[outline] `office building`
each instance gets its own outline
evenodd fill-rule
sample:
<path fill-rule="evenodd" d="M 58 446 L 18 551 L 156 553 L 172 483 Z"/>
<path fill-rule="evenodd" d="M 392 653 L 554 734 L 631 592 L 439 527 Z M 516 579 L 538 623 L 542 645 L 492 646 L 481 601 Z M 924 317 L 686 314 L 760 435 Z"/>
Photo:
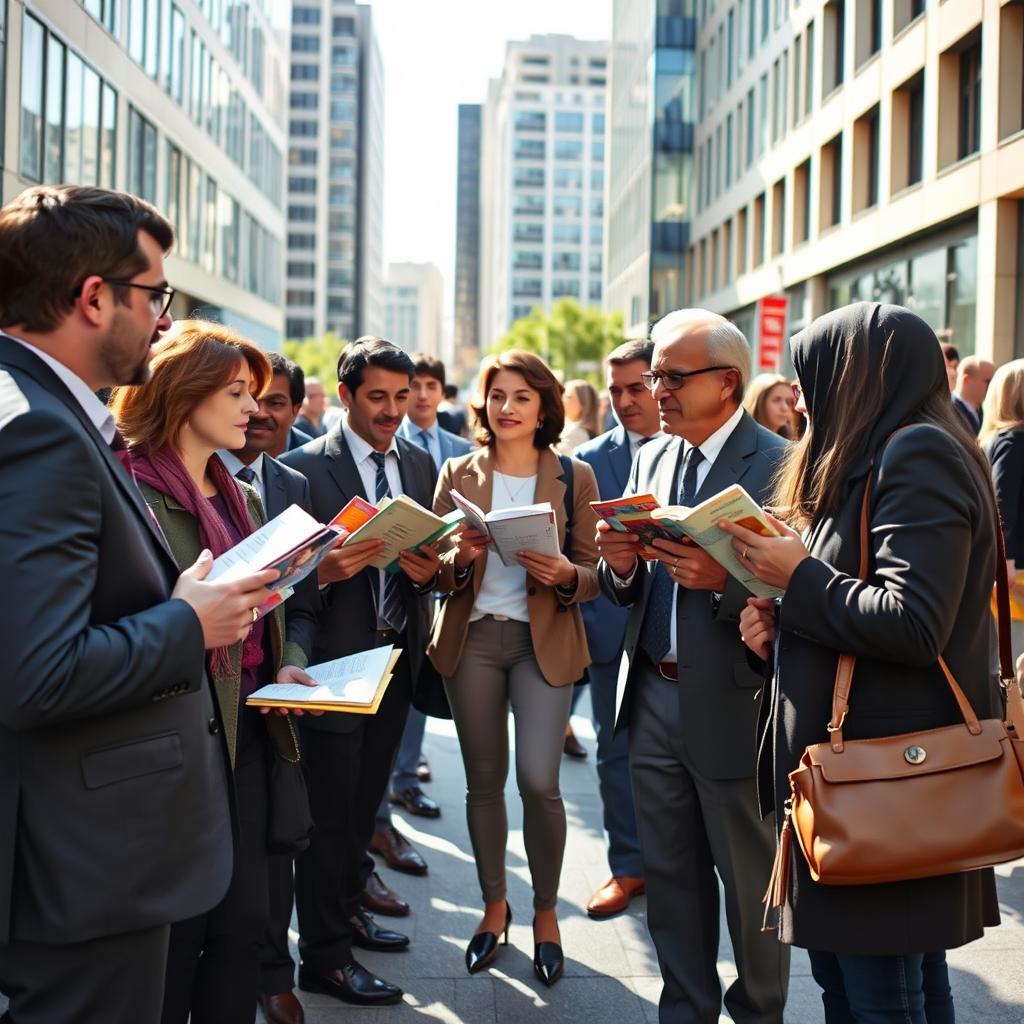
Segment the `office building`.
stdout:
<path fill-rule="evenodd" d="M 767 295 L 788 297 L 788 335 L 828 309 L 856 300 L 892 301 L 914 309 L 963 354 L 978 352 L 1000 361 L 1024 354 L 1024 95 L 1024 6 L 998 0 L 837 0 L 754 2 L 747 0 L 700 0 L 695 202 L 688 279 L 690 301 L 730 316 L 757 343 L 757 302 Z M 765 369 L 778 362 L 766 352 Z"/>
<path fill-rule="evenodd" d="M 383 68 L 369 6 L 336 0 L 297 0 L 292 7 L 287 204 L 286 331 L 288 338 L 306 338 L 331 332 L 345 339 L 383 331 L 382 241 L 383 178 Z"/>
<path fill-rule="evenodd" d="M 171 310 L 178 319 L 194 313 L 224 322 L 268 348 L 278 348 L 282 337 L 283 207 L 287 25 L 280 22 L 280 6 L 267 0 L 227 0 L 180 4 L 171 0 L 27 0 L 0 5 L 0 93 L 4 112 L 0 157 L 4 201 L 37 182 L 88 184 L 128 190 L 154 203 L 174 225 L 178 242 L 167 262 L 168 278 L 178 292 Z"/>
<path fill-rule="evenodd" d="M 502 76 L 490 82 L 482 119 L 480 309 L 480 345 L 484 350 L 499 341 L 511 324 L 538 306 L 547 308 L 560 297 L 571 297 L 586 305 L 601 305 L 602 293 L 605 102 L 608 43 L 601 41 L 584 41 L 562 35 L 546 35 L 508 43 Z"/>
<path fill-rule="evenodd" d="M 605 309 L 622 313 L 627 335 L 644 335 L 650 323 L 683 304 L 686 252 L 689 242 L 693 161 L 695 53 L 696 29 L 692 0 L 614 0 L 608 109 L 611 131 L 608 164 Z"/>
<path fill-rule="evenodd" d="M 442 358 L 442 330 L 444 295 L 444 283 L 439 269 L 432 263 L 404 263 L 391 263 L 387 269 L 384 288 L 385 304 L 385 337 L 409 353 L 424 352 Z"/>
<path fill-rule="evenodd" d="M 460 104 L 458 110 L 456 222 L 455 276 L 454 281 L 454 332 L 452 366 L 455 380 L 466 380 L 474 375 L 480 362 L 479 326 L 481 117 L 481 104 Z"/>

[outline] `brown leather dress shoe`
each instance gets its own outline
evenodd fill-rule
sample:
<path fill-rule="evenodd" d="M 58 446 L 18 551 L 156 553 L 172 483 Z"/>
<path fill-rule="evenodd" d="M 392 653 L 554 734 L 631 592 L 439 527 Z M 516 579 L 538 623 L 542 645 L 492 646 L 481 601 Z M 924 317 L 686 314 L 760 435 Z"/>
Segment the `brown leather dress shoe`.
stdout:
<path fill-rule="evenodd" d="M 366 909 L 381 916 L 402 917 L 407 916 L 410 911 L 409 904 L 401 898 L 385 884 L 377 873 L 373 872 L 367 881 L 360 898 L 360 903 Z"/>
<path fill-rule="evenodd" d="M 586 748 L 580 743 L 570 727 L 566 732 L 563 749 L 565 754 L 575 759 L 585 759 L 588 755 Z"/>
<path fill-rule="evenodd" d="M 283 993 L 261 996 L 260 1001 L 267 1024 L 304 1024 L 304 1011 L 293 991 Z"/>
<path fill-rule="evenodd" d="M 633 897 L 643 894 L 645 890 L 645 879 L 636 877 L 618 876 L 611 878 L 594 893 L 587 904 L 587 913 L 591 918 L 600 919 L 616 915 L 627 909 Z"/>
<path fill-rule="evenodd" d="M 427 865 L 423 858 L 400 832 L 391 824 L 385 826 L 379 825 L 371 838 L 369 846 L 370 851 L 379 854 L 393 870 L 415 875 L 425 875 L 428 870 Z"/>

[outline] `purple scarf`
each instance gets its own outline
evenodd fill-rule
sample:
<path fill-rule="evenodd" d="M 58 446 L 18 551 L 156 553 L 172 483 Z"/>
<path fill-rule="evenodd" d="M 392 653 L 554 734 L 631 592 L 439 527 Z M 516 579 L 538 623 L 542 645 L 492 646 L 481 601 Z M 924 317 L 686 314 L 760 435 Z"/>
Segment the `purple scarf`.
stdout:
<path fill-rule="evenodd" d="M 156 449 L 134 448 L 115 453 L 139 482 L 146 484 L 168 496 L 190 513 L 197 520 L 201 547 L 210 549 L 215 559 L 235 545 L 223 521 L 208 499 L 202 494 L 177 454 L 168 445 Z M 240 535 L 245 538 L 254 531 L 242 491 L 237 482 L 217 456 L 212 456 L 208 463 L 207 472 L 227 507 L 233 524 Z M 230 647 L 221 647 L 210 651 L 211 670 L 215 678 L 223 678 L 231 672 Z M 262 658 L 261 644 L 256 652 L 249 651 L 248 637 L 243 649 L 243 663 L 255 661 L 257 665 Z"/>

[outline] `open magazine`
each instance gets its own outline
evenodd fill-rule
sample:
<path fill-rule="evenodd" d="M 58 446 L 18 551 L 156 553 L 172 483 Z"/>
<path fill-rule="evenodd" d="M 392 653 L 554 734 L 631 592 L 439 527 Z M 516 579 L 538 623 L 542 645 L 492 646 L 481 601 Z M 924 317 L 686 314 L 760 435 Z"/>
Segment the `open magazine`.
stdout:
<path fill-rule="evenodd" d="M 485 513 L 476 505 L 453 488 L 450 493 L 457 509 L 462 513 L 467 526 L 490 537 L 493 545 L 505 566 L 520 566 L 516 556 L 522 550 L 557 557 L 560 553 L 557 527 L 554 511 L 548 502 L 534 504 Z"/>
<path fill-rule="evenodd" d="M 376 712 L 391 680 L 395 665 L 402 652 L 391 644 L 308 667 L 305 671 L 320 685 L 311 687 L 298 683 L 274 683 L 261 687 L 246 698 L 246 705 L 260 707 L 297 707 L 312 710 L 372 714 Z"/>
<path fill-rule="evenodd" d="M 643 495 L 636 498 L 625 497 L 612 502 L 593 502 L 596 511 L 616 529 L 640 535 L 645 548 L 645 557 L 652 557 L 651 543 L 658 538 L 679 542 L 688 540 L 701 547 L 757 597 L 773 597 L 782 595 L 782 590 L 764 583 L 742 566 L 732 546 L 732 537 L 717 526 L 718 521 L 728 520 L 764 536 L 778 536 L 777 530 L 770 524 L 761 508 L 741 485 L 734 484 L 694 507 L 676 506 L 659 507 L 653 495 Z"/>

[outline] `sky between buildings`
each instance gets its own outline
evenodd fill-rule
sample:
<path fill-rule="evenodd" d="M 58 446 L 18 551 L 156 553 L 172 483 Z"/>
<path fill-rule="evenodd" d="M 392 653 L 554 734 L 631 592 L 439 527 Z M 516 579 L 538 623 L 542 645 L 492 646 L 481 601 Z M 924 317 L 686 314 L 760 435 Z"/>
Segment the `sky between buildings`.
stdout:
<path fill-rule="evenodd" d="M 457 113 L 458 103 L 484 103 L 488 79 L 501 76 L 506 42 L 535 34 L 562 33 L 585 39 L 610 39 L 612 0 L 371 0 L 385 69 L 384 262 L 411 261 L 436 263 L 445 278 L 445 320 L 452 316 L 455 230 Z"/>

